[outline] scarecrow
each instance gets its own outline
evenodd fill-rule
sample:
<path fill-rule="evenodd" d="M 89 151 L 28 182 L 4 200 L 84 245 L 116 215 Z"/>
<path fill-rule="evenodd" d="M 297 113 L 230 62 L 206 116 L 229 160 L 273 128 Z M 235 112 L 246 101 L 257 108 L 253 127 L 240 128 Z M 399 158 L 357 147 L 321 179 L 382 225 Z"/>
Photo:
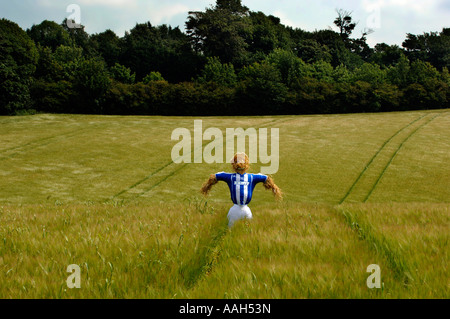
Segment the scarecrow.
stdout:
<path fill-rule="evenodd" d="M 244 153 L 237 153 L 230 162 L 235 173 L 227 173 L 223 172 L 211 175 L 209 179 L 203 185 L 201 189 L 201 193 L 206 196 L 207 196 L 214 185 L 220 181 L 227 182 L 230 192 L 232 201 L 235 205 L 229 210 L 228 217 L 229 225 L 230 229 L 236 221 L 243 219 L 252 219 L 252 213 L 250 209 L 247 205 L 251 202 L 254 189 L 258 183 L 262 183 L 267 190 L 271 190 L 277 200 L 282 200 L 282 192 L 278 186 L 274 183 L 273 179 L 269 176 L 261 174 L 248 174 L 247 172 L 250 168 L 248 156 Z"/>

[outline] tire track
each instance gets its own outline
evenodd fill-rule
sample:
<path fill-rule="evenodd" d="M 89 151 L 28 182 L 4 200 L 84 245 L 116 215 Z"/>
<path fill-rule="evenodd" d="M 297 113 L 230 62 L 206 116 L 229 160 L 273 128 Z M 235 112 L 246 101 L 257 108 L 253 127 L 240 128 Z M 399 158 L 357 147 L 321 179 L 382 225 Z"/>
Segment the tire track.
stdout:
<path fill-rule="evenodd" d="M 422 124 L 409 134 L 406 138 L 399 146 L 392 156 L 387 164 L 384 168 L 373 186 L 366 197 L 363 202 L 366 203 L 378 185 L 387 170 L 393 161 L 396 156 L 402 148 L 406 142 L 422 128 L 429 124 L 431 122 L 439 116 L 442 114 L 437 114 L 426 122 Z"/>
<path fill-rule="evenodd" d="M 213 222 L 209 225 L 209 230 L 205 227 L 201 233 L 199 233 L 200 242 L 198 251 L 194 252 L 186 261 L 181 263 L 178 272 L 184 284 L 187 289 L 192 289 L 206 276 L 211 274 L 214 268 L 218 265 L 222 249 L 222 245 L 228 233 L 229 233 L 228 222 L 223 219 L 220 215 L 215 215 L 217 216 Z"/>
<path fill-rule="evenodd" d="M 400 251 L 381 233 L 377 232 L 373 225 L 366 221 L 361 220 L 358 216 L 347 209 L 338 208 L 334 208 L 336 215 L 342 217 L 344 222 L 361 241 L 365 242 L 369 251 L 373 254 L 380 254 L 386 261 L 387 265 L 393 272 L 395 279 L 399 280 L 403 285 L 408 286 L 413 279 L 412 277 L 413 271 L 411 271 L 411 267 Z"/>
<path fill-rule="evenodd" d="M 179 156 L 174 160 L 171 161 L 162 166 L 152 173 L 129 187 L 119 192 L 105 201 L 113 200 L 126 193 L 147 181 L 160 172 L 172 165 L 183 156 Z M 188 163 L 186 163 L 171 173 L 167 175 L 161 180 L 152 185 L 146 190 L 136 195 L 132 199 L 137 198 L 149 192 L 186 167 Z M 268 121 L 261 124 L 258 126 L 263 127 L 268 125 L 272 125 L 292 120 L 292 118 L 285 118 L 281 119 L 277 119 Z M 195 150 L 202 149 L 210 142 L 206 141 L 202 146 L 194 149 L 193 153 L 195 154 Z"/>
<path fill-rule="evenodd" d="M 146 181 L 164 169 L 173 164 L 174 164 L 174 161 L 172 161 L 159 168 L 155 171 L 151 173 L 151 174 L 140 180 L 134 184 L 127 188 L 114 195 L 111 199 L 114 199 L 133 189 Z"/>
<path fill-rule="evenodd" d="M 375 160 L 378 156 L 380 154 L 390 141 L 391 141 L 403 131 L 428 115 L 429 114 L 424 114 L 411 122 L 399 130 L 387 140 L 386 140 L 369 161 L 359 175 L 355 181 L 344 196 L 339 203 L 339 205 L 343 203 L 349 196 L 353 191 L 358 183 L 361 179 L 365 173 Z"/>
<path fill-rule="evenodd" d="M 52 139 L 66 138 L 70 138 L 81 134 L 86 131 L 90 130 L 95 127 L 90 127 L 88 128 L 83 128 L 75 130 L 70 131 L 62 134 L 59 134 L 39 139 L 17 146 L 0 151 L 0 155 L 1 154 L 7 153 L 11 151 L 16 151 L 9 155 L 4 156 L 0 157 L 0 162 L 5 160 L 10 159 L 20 154 L 24 151 L 28 151 L 33 150 L 40 147 L 46 146 L 53 143 Z M 49 143 L 44 143 L 47 141 Z M 99 124 L 95 125 L 98 126 Z"/>
<path fill-rule="evenodd" d="M 1 150 L 0 149 L 0 154 L 2 153 L 6 153 L 6 152 L 22 148 L 47 140 L 70 134 L 75 132 L 79 130 L 74 130 L 76 131 L 72 131 L 61 134 L 59 134 L 35 140 L 32 141 L 25 144 Z"/>
<path fill-rule="evenodd" d="M 10 118 L 2 118 L 2 120 L 0 120 L 0 124 L 3 125 L 13 124 L 22 123 L 25 121 L 27 121 L 31 118 L 35 119 L 38 116 L 36 115 L 28 115 L 20 116 L 12 115 L 14 116 L 8 115 L 10 116 L 5 116 Z M 2 116 L 0 116 L 0 117 L 4 117 Z"/>
<path fill-rule="evenodd" d="M 36 149 L 36 148 L 48 145 L 52 143 L 51 141 L 47 143 L 41 143 L 39 142 L 47 141 L 58 138 L 63 137 L 69 138 L 77 135 L 82 132 L 79 130 L 75 130 L 77 131 L 73 131 L 62 134 L 52 136 L 33 141 L 22 145 L 5 150 L 0 151 L 0 153 L 6 153 L 10 151 L 19 150 L 9 155 L 0 157 L 0 161 L 3 161 L 14 157 L 20 154 L 24 151 L 28 151 Z M 28 148 L 27 149 L 28 146 L 32 146 Z M 36 145 L 34 144 L 39 143 Z"/>
<path fill-rule="evenodd" d="M 180 171 L 185 168 L 188 164 L 189 163 L 186 163 L 171 173 L 166 176 L 158 182 L 153 185 L 148 189 L 138 194 L 134 197 L 135 199 L 149 192 L 160 185 L 161 184 L 171 177 L 175 175 Z"/>

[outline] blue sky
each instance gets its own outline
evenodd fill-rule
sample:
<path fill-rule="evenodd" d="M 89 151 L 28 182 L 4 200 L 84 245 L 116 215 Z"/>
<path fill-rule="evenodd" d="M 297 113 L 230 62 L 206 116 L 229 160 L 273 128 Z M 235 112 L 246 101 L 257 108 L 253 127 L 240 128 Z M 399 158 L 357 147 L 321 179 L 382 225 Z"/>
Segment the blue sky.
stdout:
<path fill-rule="evenodd" d="M 354 19 L 360 22 L 353 36 L 358 37 L 365 28 L 370 28 L 375 31 L 368 36 L 368 41 L 371 46 L 382 42 L 401 45 L 407 33 L 419 34 L 432 31 L 441 31 L 443 27 L 450 27 L 450 0 L 315 0 L 311 1 L 303 0 L 243 0 L 243 4 L 253 11 L 259 11 L 279 17 L 284 24 L 310 31 L 332 28 L 337 8 L 341 8 L 353 12 Z M 189 11 L 202 10 L 214 4 L 216 0 L 172 0 L 168 1 L 156 0 L 6 0 L 0 0 L 0 17 L 9 19 L 17 23 L 24 29 L 30 28 L 33 24 L 37 24 L 46 19 L 60 23 L 72 14 L 66 10 L 71 3 L 79 6 L 81 23 L 86 26 L 86 31 L 91 34 L 97 33 L 110 29 L 122 37 L 124 32 L 133 28 L 135 24 L 150 21 L 153 25 L 166 24 L 183 28 Z"/>

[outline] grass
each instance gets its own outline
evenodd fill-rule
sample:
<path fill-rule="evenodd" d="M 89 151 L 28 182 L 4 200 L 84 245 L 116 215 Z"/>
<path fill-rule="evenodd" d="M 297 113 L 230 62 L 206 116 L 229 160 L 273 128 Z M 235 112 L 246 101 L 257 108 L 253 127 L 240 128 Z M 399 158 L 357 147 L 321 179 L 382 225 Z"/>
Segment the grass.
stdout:
<path fill-rule="evenodd" d="M 171 158 L 171 133 L 175 128 L 184 127 L 193 130 L 193 118 L 48 115 L 0 117 L 0 298 L 352 298 L 448 298 L 450 285 L 447 274 L 449 229 L 450 149 L 450 112 L 444 110 L 377 114 L 232 118 L 203 118 L 203 128 L 218 127 L 224 132 L 227 127 L 276 127 L 280 129 L 280 171 L 273 176 L 286 195 L 284 203 L 274 203 L 272 195 L 260 186 L 256 188 L 251 208 L 255 218 L 250 222 L 242 222 L 228 230 L 226 217 L 230 204 L 227 186 L 218 183 L 207 200 L 199 196 L 199 188 L 209 174 L 230 169 L 227 164 L 174 164 Z M 367 267 L 372 264 L 381 265 L 382 289 L 370 289 L 366 287 Z M 66 268 L 72 263 L 81 267 L 81 289 L 68 289 Z M 260 165 L 254 164 L 251 171 L 258 174 Z"/>
<path fill-rule="evenodd" d="M 356 231 L 360 239 L 365 242 L 374 252 L 383 256 L 398 281 L 403 282 L 405 297 L 422 298 L 441 298 L 447 296 L 450 286 L 450 282 L 446 276 L 449 254 L 450 225 L 449 204 L 422 204 L 412 203 L 404 204 L 392 203 L 388 204 L 349 205 L 341 207 L 340 209 L 350 227 Z"/>

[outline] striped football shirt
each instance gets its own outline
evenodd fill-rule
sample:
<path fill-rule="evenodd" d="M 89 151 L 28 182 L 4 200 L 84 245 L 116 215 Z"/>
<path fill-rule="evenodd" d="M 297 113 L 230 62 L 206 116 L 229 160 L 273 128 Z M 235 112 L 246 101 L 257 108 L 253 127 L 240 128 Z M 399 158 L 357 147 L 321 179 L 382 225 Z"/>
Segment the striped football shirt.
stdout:
<path fill-rule="evenodd" d="M 237 173 L 231 174 L 222 172 L 215 175 L 218 181 L 223 181 L 227 183 L 229 187 L 231 195 L 231 199 L 235 205 L 247 205 L 251 202 L 254 188 L 259 183 L 266 183 L 268 176 L 261 174 L 244 174 L 242 175 Z"/>

